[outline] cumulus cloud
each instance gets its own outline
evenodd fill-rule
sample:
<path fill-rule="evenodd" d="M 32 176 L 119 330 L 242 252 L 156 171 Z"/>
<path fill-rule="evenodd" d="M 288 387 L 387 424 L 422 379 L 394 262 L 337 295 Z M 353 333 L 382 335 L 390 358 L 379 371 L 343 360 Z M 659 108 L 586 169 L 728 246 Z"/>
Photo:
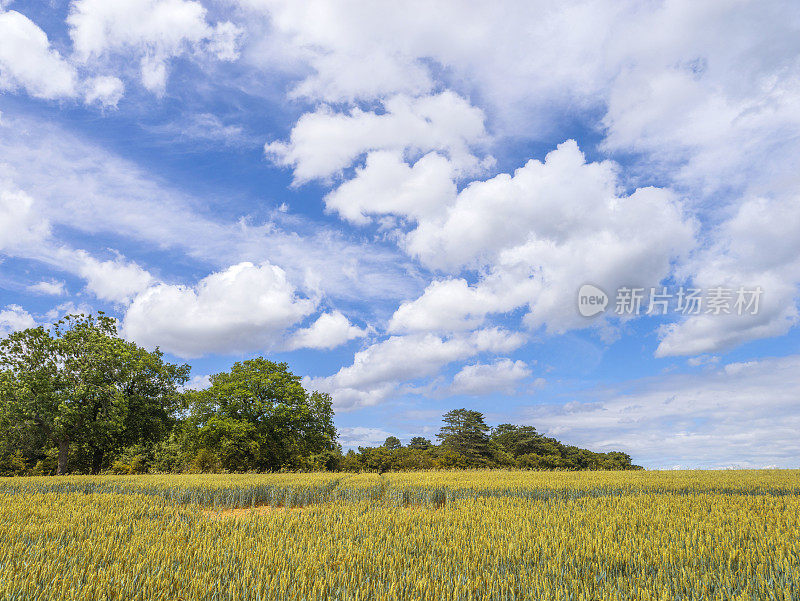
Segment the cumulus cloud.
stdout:
<path fill-rule="evenodd" d="M 464 278 L 453 278 L 433 281 L 417 299 L 403 302 L 391 317 L 387 329 L 392 333 L 443 331 L 441 332 L 468 330 L 480 326 L 488 314 L 508 312 L 531 301 L 538 288 L 536 282 L 532 277 L 533 269 L 525 269 L 516 274 L 509 271 L 499 271 L 492 275 L 485 275 L 477 285 L 469 285 Z"/>
<path fill-rule="evenodd" d="M 73 260 L 77 262 L 77 273 L 87 281 L 86 289 L 100 299 L 121 303 L 127 303 L 137 294 L 146 290 L 153 281 L 151 274 L 134 262 L 129 262 L 120 257 L 114 260 L 99 261 L 84 251 L 75 251 Z"/>
<path fill-rule="evenodd" d="M 567 141 L 547 155 L 544 162 L 532 160 L 516 172 L 469 184 L 449 206 L 430 217 L 417 219 L 417 227 L 404 236 L 404 247 L 429 267 L 450 270 L 469 268 L 479 270 L 479 280 L 470 286 L 464 278 L 451 278 L 432 282 L 419 299 L 401 304 L 389 323 L 389 331 L 455 330 L 479 326 L 488 314 L 507 312 L 524 305 L 530 309 L 524 320 L 532 328 L 545 327 L 554 333 L 599 324 L 582 318 L 575 309 L 575 296 L 580 285 L 592 281 L 609 292 L 623 286 L 654 286 L 672 274 L 674 262 L 687 257 L 695 245 L 696 223 L 685 211 L 679 199 L 672 191 L 656 188 L 641 188 L 628 195 L 621 194 L 617 165 L 609 161 L 588 163 L 574 141 Z"/>
<path fill-rule="evenodd" d="M 532 407 L 527 410 L 527 421 L 541 431 L 567 442 L 601 451 L 622 450 L 632 455 L 636 461 L 650 468 L 664 468 L 677 464 L 695 468 L 717 468 L 729 466 L 733 456 L 742 467 L 760 467 L 772 465 L 789 468 L 800 467 L 797 459 L 800 447 L 796 433 L 800 424 L 800 356 L 792 356 L 731 364 L 695 375 L 670 375 L 626 384 L 626 393 L 610 390 L 595 390 L 588 402 Z"/>
<path fill-rule="evenodd" d="M 324 200 L 327 210 L 337 212 L 342 218 L 355 224 L 363 225 L 371 221 L 371 216 L 394 215 L 414 220 L 420 220 L 440 210 L 456 198 L 455 170 L 451 162 L 438 153 L 429 153 L 412 165 L 406 165 L 399 151 L 375 151 L 368 154 L 363 168 L 357 168 L 355 176 L 327 195 Z"/>
<path fill-rule="evenodd" d="M 148 347 L 158 346 L 167 351 L 182 357 L 196 357 L 209 353 L 230 353 L 269 349 L 277 346 L 287 329 L 315 310 L 315 301 L 300 298 L 282 269 L 268 263 L 257 265 L 245 262 L 205 277 L 192 287 L 160 283 L 149 288 L 135 297 L 126 312 L 123 321 L 123 330 L 126 336 Z"/>
<path fill-rule="evenodd" d="M 539 246 L 538 250 L 556 252 L 564 247 L 590 240 L 596 243 L 602 238 L 613 244 L 614 254 L 623 246 L 642 247 L 656 256 L 640 260 L 645 264 L 656 263 L 660 266 L 679 250 L 684 253 L 691 246 L 692 228 L 684 219 L 677 199 L 667 191 L 654 188 L 639 189 L 629 196 L 618 195 L 617 165 L 610 162 L 587 163 L 576 143 L 570 139 L 546 155 L 545 162 L 531 160 L 512 175 L 501 174 L 489 180 L 472 182 L 458 196 L 454 203 L 434 219 L 423 221 L 406 238 L 406 249 L 431 267 L 448 268 L 486 264 L 522 252 L 526 245 Z M 641 231 L 642 226 L 651 223 L 654 215 L 665 220 L 666 232 Z M 647 245 L 642 236 L 658 236 Z"/>
<path fill-rule="evenodd" d="M 302 5 L 289 1 L 238 0 L 240 5 L 270 14 L 273 30 L 269 35 L 280 35 L 312 69 L 295 89 L 295 94 L 335 102 L 380 98 L 398 91 L 408 94 L 424 94 L 435 87 L 437 76 L 450 75 L 456 80 L 467 77 L 485 86 L 484 94 L 493 88 L 511 91 L 535 87 L 537 91 L 566 94 L 572 91 L 570 77 L 583 70 L 583 85 L 592 85 L 591 68 L 603 59 L 597 48 L 615 17 L 625 6 L 611 9 L 593 3 L 570 6 L 548 3 L 521 4 L 511 0 L 471 7 L 467 12 L 459 2 L 412 2 L 399 6 L 377 5 L 364 0 L 336 5 L 320 4 Z M 536 52 L 520 52 L 519 41 L 524 40 L 525 48 L 535 48 Z M 436 69 L 445 65 L 450 72 L 443 74 Z"/>
<path fill-rule="evenodd" d="M 213 26 L 206 21 L 207 11 L 199 2 L 188 0 L 118 0 L 114 2 L 103 0 L 74 0 L 67 19 L 77 58 L 86 63 L 118 52 L 137 57 L 140 62 L 142 84 L 149 90 L 157 94 L 164 94 L 167 77 L 167 63 L 171 58 L 194 52 L 208 52 L 221 60 L 235 60 L 238 55 L 236 41 L 241 32 L 235 25 L 226 22 Z"/>
<path fill-rule="evenodd" d="M 7 336 L 11 333 L 36 326 L 37 324 L 34 318 L 25 310 L 21 306 L 11 304 L 0 310 L 0 338 Z"/>
<path fill-rule="evenodd" d="M 520 360 L 514 361 L 507 358 L 501 358 L 490 364 L 478 363 L 464 366 L 454 377 L 448 390 L 450 394 L 457 395 L 461 394 L 475 396 L 487 395 L 497 392 L 513 395 L 519 382 L 529 376 L 531 372 L 526 363 Z"/>
<path fill-rule="evenodd" d="M 338 408 L 343 409 L 375 405 L 397 393 L 401 383 L 410 382 L 434 375 L 445 365 L 484 353 L 505 353 L 518 348 L 525 341 L 521 335 L 496 328 L 490 328 L 444 338 L 431 334 L 414 334 L 403 336 L 393 336 L 356 353 L 352 365 L 341 368 L 336 374 L 322 378 L 306 378 L 306 384 L 310 387 L 331 393 Z"/>
<path fill-rule="evenodd" d="M 30 96 L 47 99 L 74 97 L 77 92 L 77 75 L 74 68 L 62 58 L 59 52 L 51 48 L 47 35 L 35 23 L 19 12 L 11 10 L 4 12 L 0 5 L 0 90 L 15 90 L 22 87 Z"/>
<path fill-rule="evenodd" d="M 291 337 L 287 346 L 291 349 L 310 348 L 317 349 L 333 349 L 351 340 L 364 337 L 369 331 L 365 328 L 360 328 L 351 324 L 349 320 L 340 311 L 334 311 L 330 313 L 323 313 L 311 326 L 297 330 Z"/>
<path fill-rule="evenodd" d="M 364 153 L 381 150 L 415 154 L 437 151 L 447 155 L 456 169 L 468 171 L 478 169 L 483 161 L 472 153 L 472 148 L 485 142 L 487 138 L 482 111 L 451 91 L 446 91 L 439 94 L 417 98 L 398 95 L 383 102 L 385 111 L 381 114 L 354 108 L 348 113 L 338 113 L 324 106 L 314 112 L 302 115 L 292 129 L 288 142 L 272 142 L 265 146 L 266 155 L 278 165 L 292 167 L 296 183 L 302 183 L 312 179 L 327 178 L 350 166 Z"/>

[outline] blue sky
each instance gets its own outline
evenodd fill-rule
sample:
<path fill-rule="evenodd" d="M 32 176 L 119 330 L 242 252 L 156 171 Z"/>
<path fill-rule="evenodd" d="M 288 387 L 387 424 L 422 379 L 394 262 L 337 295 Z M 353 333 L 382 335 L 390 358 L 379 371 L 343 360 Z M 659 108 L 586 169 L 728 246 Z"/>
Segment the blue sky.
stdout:
<path fill-rule="evenodd" d="M 287 362 L 309 387 L 332 393 L 343 447 L 380 443 L 387 435 L 435 437 L 443 411 L 463 406 L 484 411 L 489 423 L 527 423 L 566 442 L 601 450 L 624 450 L 645 467 L 799 467 L 800 377 L 797 295 L 800 278 L 800 183 L 795 162 L 800 148 L 800 10 L 793 2 L 495 2 L 470 8 L 451 1 L 397 3 L 258 0 L 85 0 L 34 2 L 0 0 L 0 334 L 54 320 L 68 312 L 104 310 L 118 318 L 123 335 L 149 348 L 159 345 L 175 361 L 190 361 L 196 388 L 237 360 L 259 355 Z M 679 288 L 710 290 L 762 289 L 758 310 L 738 315 L 731 297 L 727 312 L 684 315 L 674 308 Z M 642 288 L 645 308 L 652 287 L 674 295 L 666 315 L 614 314 L 619 287 Z M 589 282 L 608 294 L 608 309 L 589 319 L 578 312 L 578 289 Z"/>

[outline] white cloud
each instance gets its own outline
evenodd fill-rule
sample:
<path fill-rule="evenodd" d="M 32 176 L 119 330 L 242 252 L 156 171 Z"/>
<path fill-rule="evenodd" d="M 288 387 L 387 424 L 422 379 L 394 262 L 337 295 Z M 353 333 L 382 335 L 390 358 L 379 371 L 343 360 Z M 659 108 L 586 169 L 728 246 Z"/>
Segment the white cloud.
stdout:
<path fill-rule="evenodd" d="M 84 62 L 99 59 L 113 53 L 125 53 L 140 60 L 142 84 L 149 90 L 157 94 L 163 94 L 166 85 L 168 60 L 187 53 L 207 51 L 221 60 L 235 60 L 238 56 L 236 41 L 241 31 L 232 24 L 225 22 L 213 27 L 206 20 L 206 9 L 198 2 L 187 0 L 116 0 L 112 3 L 105 0 L 73 0 L 67 20 L 77 57 Z"/>
<path fill-rule="evenodd" d="M 590 281 L 610 292 L 623 285 L 653 287 L 672 273 L 674 261 L 686 258 L 695 245 L 695 222 L 686 215 L 676 194 L 659 188 L 639 188 L 629 195 L 621 194 L 617 165 L 611 162 L 587 163 L 574 141 L 567 141 L 548 154 L 543 162 L 532 160 L 512 175 L 501 174 L 489 180 L 471 182 L 447 208 L 417 221 L 417 227 L 404 236 L 403 247 L 429 267 L 452 271 L 464 268 L 478 269 L 478 281 L 470 286 L 465 279 L 434 280 L 419 299 L 402 304 L 389 323 L 390 332 L 464 329 L 480 325 L 487 314 L 502 313 L 527 305 L 530 311 L 524 319 L 531 328 L 545 327 L 552 332 L 602 325 L 602 320 L 589 321 L 579 315 L 574 305 L 579 286 Z"/>
<path fill-rule="evenodd" d="M 352 325 L 347 318 L 339 310 L 334 312 L 322 314 L 311 326 L 297 330 L 291 337 L 288 345 L 290 349 L 310 348 L 319 349 L 332 349 L 356 338 L 361 338 L 367 335 L 369 330 Z"/>
<path fill-rule="evenodd" d="M 77 273 L 87 281 L 87 289 L 98 298 L 119 303 L 127 303 L 137 294 L 146 290 L 154 280 L 151 274 L 134 262 L 127 262 L 121 257 L 114 260 L 100 261 L 92 257 L 84 251 L 75 251 L 73 260 L 77 261 Z"/>
<path fill-rule="evenodd" d="M 470 286 L 464 278 L 439 280 L 434 280 L 416 300 L 403 302 L 390 319 L 388 329 L 391 333 L 441 331 L 446 332 L 472 329 L 481 325 L 488 314 L 506 312 L 532 301 L 538 288 L 535 280 L 529 278 L 530 270 L 526 270 L 518 275 L 510 271 L 484 276 L 478 285 Z"/>
<path fill-rule="evenodd" d="M 151 275 L 135 263 L 127 262 L 120 257 L 112 261 L 99 261 L 83 250 L 72 249 L 69 245 L 61 243 L 52 236 L 51 225 L 43 216 L 52 207 L 36 201 L 27 193 L 15 189 L 10 183 L 0 180 L 0 229 L 0 251 L 10 255 L 42 261 L 86 279 L 87 289 L 100 299 L 123 303 L 129 301 L 133 295 L 144 290 L 152 281 Z M 66 293 L 64 282 L 54 281 L 41 281 L 28 289 L 37 293 L 59 295 Z"/>
<path fill-rule="evenodd" d="M 97 76 L 86 82 L 86 90 L 84 94 L 85 102 L 88 104 L 98 103 L 103 107 L 114 107 L 116 108 L 124 93 L 124 84 L 119 78 L 111 76 Z"/>
<path fill-rule="evenodd" d="M 325 197 L 324 201 L 328 210 L 337 212 L 341 217 L 353 223 L 362 225 L 371 221 L 369 216 L 390 214 L 412 219 L 422 219 L 452 202 L 456 198 L 455 171 L 450 161 L 437 153 L 430 153 L 422 157 L 412 166 L 405 164 L 400 151 L 376 151 L 368 153 L 364 168 L 357 168 L 353 178 L 345 182 Z"/>
<path fill-rule="evenodd" d="M 549 153 L 543 162 L 531 160 L 512 175 L 501 174 L 489 180 L 473 182 L 462 191 L 454 203 L 434 219 L 423 221 L 408 236 L 405 243 L 407 250 L 431 267 L 448 268 L 486 264 L 519 253 L 533 245 L 543 253 L 575 253 L 574 245 L 604 242 L 612 244 L 609 255 L 629 253 L 634 250 L 646 250 L 649 256 L 638 260 L 645 265 L 668 263 L 670 256 L 690 249 L 693 229 L 685 222 L 676 198 L 667 191 L 653 188 L 643 188 L 626 197 L 618 194 L 617 166 L 610 162 L 588 163 L 574 141 L 570 140 Z M 642 227 L 652 223 L 653 215 L 659 215 L 660 231 Z"/>
<path fill-rule="evenodd" d="M 450 330 L 454 331 L 472 329 L 481 323 L 488 307 L 484 299 L 479 298 L 463 279 L 449 279 L 433 281 L 420 297 L 413 301 L 403 302 L 393 315 L 388 326 L 388 331 L 393 333 Z"/>
<path fill-rule="evenodd" d="M 662 338 L 656 354 L 660 356 L 701 354 L 728 350 L 750 340 L 784 335 L 800 321 L 797 305 L 798 286 L 800 282 L 800 239 L 796 236 L 800 223 L 800 205 L 797 201 L 800 190 L 795 194 L 766 198 L 757 195 L 746 199 L 727 220 L 723 222 L 712 232 L 708 246 L 686 266 L 681 274 L 695 286 L 707 290 L 721 286 L 733 292 L 732 306 L 740 287 L 750 290 L 762 288 L 757 314 L 739 315 L 735 309 L 728 315 L 701 314 L 664 327 L 661 331 Z"/>
<path fill-rule="evenodd" d="M 142 84 L 146 89 L 159 95 L 163 95 L 166 87 L 167 77 L 167 70 L 166 65 L 163 61 L 150 56 L 145 56 L 141 62 L 141 78 Z"/>
<path fill-rule="evenodd" d="M 50 226 L 48 222 L 40 216 L 32 198 L 28 194 L 15 189 L 6 182 L 0 181 L 0 234 L 0 251 L 18 250 L 33 247 L 49 236 Z"/>
<path fill-rule="evenodd" d="M 720 362 L 720 357 L 713 355 L 700 355 L 698 356 L 689 358 L 687 361 L 687 364 L 693 367 L 714 365 Z"/>
<path fill-rule="evenodd" d="M 218 59 L 224 61 L 233 61 L 239 58 L 239 39 L 243 33 L 243 30 L 234 24 L 226 21 L 215 25 L 213 33 L 210 37 L 208 43 L 208 51 Z"/>
<path fill-rule="evenodd" d="M 287 329 L 315 310 L 315 301 L 298 297 L 295 289 L 282 269 L 268 263 L 260 265 L 244 262 L 205 277 L 192 287 L 176 285 L 158 284 L 137 295 L 126 311 L 123 322 L 123 331 L 127 337 L 147 347 L 159 346 L 165 350 L 182 357 L 196 357 L 211 353 L 232 353 L 268 349 L 276 346 Z"/>
<path fill-rule="evenodd" d="M 560 124 L 559 117 L 611 105 L 616 128 L 624 135 L 666 135 L 683 146 L 694 146 L 699 137 L 703 144 L 723 145 L 725 140 L 704 135 L 727 118 L 727 112 L 717 115 L 703 108 L 727 97 L 780 97 L 779 88 L 792 85 L 798 47 L 792 0 L 745 1 L 733 4 L 710 1 L 676 0 L 645 5 L 634 1 L 561 2 L 500 0 L 463 10 L 463 4 L 455 0 L 432 3 L 415 1 L 395 5 L 377 4 L 364 0 L 333 4 L 325 2 L 299 3 L 288 0 L 238 0 L 240 5 L 269 15 L 270 31 L 252 30 L 253 38 L 278 38 L 287 50 L 266 60 L 286 62 L 291 59 L 305 63 L 297 93 L 328 102 L 381 99 L 395 93 L 421 95 L 441 84 L 474 88 L 511 136 L 526 130 L 533 138 L 552 131 Z M 684 105 L 668 90 L 649 90 L 649 82 L 681 67 L 698 79 L 707 96 L 697 103 Z M 691 120 L 702 127 L 695 129 L 681 126 Z M 773 108 L 768 102 L 759 107 L 768 112 Z M 706 126 L 697 116 L 708 117 Z"/>
<path fill-rule="evenodd" d="M 37 326 L 35 319 L 28 312 L 18 305 L 11 304 L 0 310 L 0 338 L 6 337 L 13 332 Z"/>
<path fill-rule="evenodd" d="M 586 72 L 600 60 L 597 47 L 617 11 L 591 3 L 575 6 L 547 3 L 499 2 L 472 7 L 467 12 L 459 2 L 413 2 L 393 6 L 360 1 L 332 5 L 320 2 L 301 4 L 289 1 L 239 0 L 240 5 L 270 13 L 273 29 L 268 35 L 281 37 L 312 70 L 297 87 L 295 94 L 332 101 L 381 98 L 393 93 L 424 94 L 435 86 L 435 75 L 470 80 L 484 85 L 485 89 L 514 90 L 535 88 L 542 93 L 546 91 L 568 95 L 568 78 L 579 69 Z M 440 65 L 453 72 L 436 72 Z"/>
<path fill-rule="evenodd" d="M 439 94 L 417 98 L 395 96 L 383 102 L 385 112 L 381 114 L 354 108 L 349 113 L 337 113 L 326 107 L 302 115 L 292 129 L 288 142 L 272 142 L 265 146 L 266 155 L 276 164 L 293 168 L 296 183 L 331 176 L 350 166 L 365 152 L 381 150 L 417 154 L 438 151 L 448 156 L 454 167 L 461 171 L 473 171 L 481 167 L 483 161 L 473 154 L 472 148 L 484 144 L 487 139 L 483 112 L 453 92 L 447 91 Z"/>
<path fill-rule="evenodd" d="M 784 16 L 793 13 L 792 3 L 779 0 L 728 5 L 711 2 L 669 2 L 640 13 L 637 20 L 624 24 L 634 35 L 614 49 L 620 61 L 633 56 L 606 89 L 607 107 L 604 123 L 608 129 L 604 146 L 609 149 L 647 153 L 651 169 L 659 163 L 672 170 L 675 180 L 696 186 L 701 192 L 780 181 L 778 174 L 789 174 L 795 167 L 786 150 L 798 147 L 797 137 L 787 133 L 800 128 L 800 97 L 797 24 Z"/>
<path fill-rule="evenodd" d="M 451 394 L 456 395 L 462 394 L 466 395 L 479 396 L 500 392 L 508 394 L 513 394 L 519 382 L 529 376 L 531 372 L 526 363 L 520 360 L 514 361 L 507 358 L 501 358 L 490 364 L 478 363 L 464 366 L 453 378 L 453 382 L 447 391 Z"/>
<path fill-rule="evenodd" d="M 211 376 L 206 374 L 207 375 L 196 375 L 192 376 L 190 380 L 183 388 L 185 390 L 203 390 L 209 388 L 212 384 L 211 380 Z"/>
<path fill-rule="evenodd" d="M 354 449 L 360 446 L 374 446 L 382 444 L 388 436 L 392 434 L 380 428 L 360 427 L 343 427 L 337 429 L 339 436 L 339 442 L 345 450 L 352 448 Z"/>
<path fill-rule="evenodd" d="M 32 21 L 17 11 L 3 12 L 0 5 L 0 90 L 15 90 L 22 87 L 30 96 L 47 99 L 71 97 L 76 95 L 77 76 L 73 67 L 61 57 L 57 51 L 51 48 L 46 34 Z"/>
<path fill-rule="evenodd" d="M 626 392 L 595 391 L 599 401 L 556 406 L 530 407 L 526 419 L 540 431 L 557 437 L 563 441 L 600 451 L 621 450 L 631 454 L 635 462 L 654 468 L 663 468 L 676 464 L 697 468 L 723 468 L 734 462 L 743 467 L 774 466 L 799 468 L 800 442 L 796 434 L 800 425 L 800 355 L 734 364 L 693 375 L 670 375 L 626 384 Z"/>
<path fill-rule="evenodd" d="M 496 328 L 492 328 L 445 338 L 429 334 L 416 334 L 404 336 L 393 336 L 356 353 L 352 365 L 341 368 L 336 374 L 323 378 L 307 378 L 305 382 L 309 387 L 332 393 L 336 407 L 343 409 L 375 405 L 396 394 L 401 383 L 414 381 L 434 375 L 445 365 L 470 358 L 484 352 L 493 354 L 512 351 L 525 342 L 521 335 Z"/>
<path fill-rule="evenodd" d="M 57 296 L 61 296 L 67 293 L 65 281 L 49 280 L 44 280 L 32 285 L 28 286 L 28 290 L 34 293 L 39 294 Z"/>

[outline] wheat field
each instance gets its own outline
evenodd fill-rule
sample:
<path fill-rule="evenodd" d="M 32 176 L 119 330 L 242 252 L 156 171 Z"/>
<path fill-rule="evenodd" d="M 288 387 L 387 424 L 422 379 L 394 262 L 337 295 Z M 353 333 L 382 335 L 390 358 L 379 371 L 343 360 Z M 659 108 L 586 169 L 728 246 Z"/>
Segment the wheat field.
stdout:
<path fill-rule="evenodd" d="M 357 474 L 198 475 L 19 478 L 0 479 L 0 600 L 123 599 L 359 600 L 522 599 L 577 601 L 620 600 L 800 600 L 800 471 L 648 472 L 529 472 L 493 471 Z"/>

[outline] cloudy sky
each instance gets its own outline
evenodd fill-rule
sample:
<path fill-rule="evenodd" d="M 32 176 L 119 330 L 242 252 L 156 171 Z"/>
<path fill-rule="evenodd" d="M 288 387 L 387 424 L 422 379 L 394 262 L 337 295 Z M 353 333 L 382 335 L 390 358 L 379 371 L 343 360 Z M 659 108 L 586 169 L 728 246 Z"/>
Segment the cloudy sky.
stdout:
<path fill-rule="evenodd" d="M 464 406 L 485 412 L 488 423 L 528 423 L 564 441 L 598 450 L 624 450 L 645 467 L 800 466 L 800 335 L 797 330 L 800 265 L 800 8 L 793 0 L 537 1 L 209 0 L 0 0 L 0 334 L 56 319 L 67 312 L 103 310 L 117 317 L 125 337 L 192 365 L 195 387 L 240 359 L 261 355 L 286 362 L 310 387 L 333 394 L 343 446 L 380 443 L 388 435 L 434 437 L 443 411 Z M 592 318 L 578 312 L 578 289 L 588 282 L 608 294 L 608 307 Z M 679 290 L 700 290 L 701 306 L 687 312 Z M 643 291 L 640 311 L 626 303 L 620 288 Z M 743 306 L 739 293 L 758 289 Z"/>

